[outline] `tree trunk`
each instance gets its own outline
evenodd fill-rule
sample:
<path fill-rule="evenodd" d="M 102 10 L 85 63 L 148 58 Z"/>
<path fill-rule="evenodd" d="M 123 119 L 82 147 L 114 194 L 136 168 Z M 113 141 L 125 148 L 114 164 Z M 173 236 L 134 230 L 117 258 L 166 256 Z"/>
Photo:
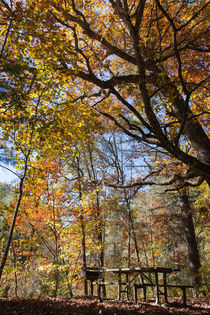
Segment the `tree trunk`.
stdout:
<path fill-rule="evenodd" d="M 80 216 L 81 223 L 82 239 L 82 256 L 83 264 L 83 268 L 85 271 L 87 267 L 86 256 L 86 240 L 85 229 L 85 225 L 83 215 Z M 88 289 L 87 280 L 85 277 L 84 282 L 84 295 L 88 296 Z"/>
<path fill-rule="evenodd" d="M 19 193 L 17 202 L 13 217 L 12 223 L 10 228 L 9 235 L 6 246 L 4 252 L 2 260 L 0 267 L 0 280 L 2 276 L 2 275 L 7 259 L 10 247 L 12 242 L 13 234 L 16 222 L 16 220 L 20 206 L 23 193 L 23 186 L 27 171 L 28 167 L 28 161 L 30 153 L 31 152 L 29 148 L 28 154 L 26 156 L 24 167 L 24 171 L 23 175 L 20 180 L 19 189 Z"/>
<path fill-rule="evenodd" d="M 199 290 L 198 289 L 201 285 L 201 279 L 200 270 L 201 266 L 198 247 L 197 244 L 194 226 L 193 219 L 190 207 L 190 203 L 187 192 L 186 188 L 184 188 L 179 191 L 181 209 L 182 213 L 182 222 L 184 226 L 184 230 L 186 242 L 187 243 L 188 251 L 189 267 L 194 285 L 196 289 L 197 292 Z"/>
<path fill-rule="evenodd" d="M 96 222 L 97 235 L 97 239 L 100 245 L 100 249 L 99 258 L 100 268 L 102 268 L 103 270 L 104 264 L 104 242 L 105 244 L 104 239 L 103 237 L 104 233 L 103 219 L 102 214 L 100 207 L 100 199 L 99 192 L 97 184 L 95 184 L 96 194 L 95 206 L 96 206 L 97 211 L 95 219 L 97 223 Z M 97 183 L 98 182 L 97 177 L 97 172 L 95 171 L 93 155 L 92 154 L 92 148 L 90 144 L 88 145 L 88 149 L 90 164 L 92 172 L 92 176 L 90 171 L 89 174 L 90 180 L 94 180 L 95 183 Z M 104 297 L 106 297 L 106 288 L 104 284 L 102 287 L 103 298 Z M 102 282 L 105 282 L 105 278 L 103 276 L 102 278 Z"/>
<path fill-rule="evenodd" d="M 15 289 L 15 296 L 17 299 L 18 295 L 18 280 L 17 273 L 15 270 L 14 274 L 15 286 L 14 291 Z M 14 263 L 14 267 L 16 271 L 17 269 L 17 257 L 15 249 L 13 245 L 13 244 L 12 242 L 11 246 L 13 254 Z"/>
<path fill-rule="evenodd" d="M 81 225 L 82 241 L 82 254 L 83 268 L 85 271 L 87 267 L 86 256 L 86 239 L 85 224 L 83 214 L 83 210 L 81 209 L 80 221 Z M 83 200 L 82 199 L 82 189 L 80 177 L 81 176 L 80 167 L 80 162 L 79 157 L 76 158 L 77 162 L 77 170 L 79 181 L 79 186 L 78 190 L 79 196 L 79 201 Z M 84 295 L 88 295 L 88 287 L 87 280 L 85 277 L 84 282 Z"/>
<path fill-rule="evenodd" d="M 101 247 L 100 252 L 100 268 L 103 268 L 104 266 L 104 248 L 103 231 L 102 214 L 100 209 L 99 194 L 99 193 L 97 189 L 96 195 L 96 199 L 97 213 L 97 217 L 96 219 L 98 222 L 97 226 L 98 240 Z M 106 297 L 106 288 L 104 284 L 102 287 L 103 298 L 104 297 Z M 102 282 L 105 282 L 105 279 L 103 275 L 102 280 Z"/>
<path fill-rule="evenodd" d="M 53 205 L 52 210 L 53 208 L 53 232 L 55 240 L 55 251 L 54 256 L 55 274 L 55 288 L 53 293 L 53 297 L 57 297 L 59 286 L 59 282 L 60 278 L 59 271 L 58 247 L 58 235 L 56 225 L 56 219 L 55 210 L 54 199 L 53 201 Z"/>

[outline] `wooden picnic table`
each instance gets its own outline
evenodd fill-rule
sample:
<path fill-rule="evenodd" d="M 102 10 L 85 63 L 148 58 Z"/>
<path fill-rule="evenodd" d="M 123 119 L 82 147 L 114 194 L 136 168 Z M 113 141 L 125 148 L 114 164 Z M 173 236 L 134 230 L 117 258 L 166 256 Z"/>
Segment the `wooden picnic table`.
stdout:
<path fill-rule="evenodd" d="M 163 295 L 166 303 L 168 302 L 167 288 L 168 284 L 167 277 L 170 274 L 175 271 L 181 271 L 178 269 L 163 267 L 143 267 L 139 268 L 125 268 L 107 269 L 103 270 L 106 272 L 110 272 L 114 273 L 118 275 L 118 299 L 121 299 L 121 294 L 125 292 L 129 300 L 129 288 L 136 278 L 140 275 L 143 283 L 139 284 L 138 287 L 134 285 L 134 295 L 135 301 L 137 298 L 137 288 L 139 287 L 143 288 L 144 292 L 144 297 L 146 300 L 146 287 L 151 286 L 155 287 L 156 303 L 160 304 L 160 295 Z M 151 274 L 154 274 L 154 281 L 151 280 Z M 125 274 L 126 280 L 125 283 L 122 278 Z M 162 277 L 163 283 L 160 283 L 160 276 Z M 144 280 L 148 282 L 144 284 Z M 161 288 L 163 291 L 162 293 Z"/>
<path fill-rule="evenodd" d="M 147 294 L 147 288 L 150 287 L 155 288 L 156 303 L 160 305 L 160 296 L 162 295 L 164 298 L 164 302 L 168 304 L 168 288 L 176 288 L 181 290 L 183 299 L 183 305 L 187 306 L 186 299 L 186 289 L 194 287 L 190 285 L 180 284 L 170 284 L 168 281 L 168 275 L 176 271 L 180 271 L 180 269 L 164 267 L 152 267 L 130 268 L 101 269 L 96 267 L 90 267 L 83 270 L 82 274 L 86 279 L 90 281 L 90 295 L 93 297 L 94 285 L 97 285 L 97 294 L 99 299 L 101 300 L 101 288 L 108 285 L 118 285 L 118 300 L 121 300 L 122 293 L 126 293 L 126 296 L 129 301 L 129 292 L 132 284 L 134 291 L 134 299 L 137 304 L 137 297 L 138 289 L 143 289 L 144 299 L 146 302 Z M 117 282 L 107 282 L 104 280 L 107 273 L 112 273 L 117 274 L 118 278 Z M 140 276 L 141 283 L 136 283 L 136 277 Z"/>

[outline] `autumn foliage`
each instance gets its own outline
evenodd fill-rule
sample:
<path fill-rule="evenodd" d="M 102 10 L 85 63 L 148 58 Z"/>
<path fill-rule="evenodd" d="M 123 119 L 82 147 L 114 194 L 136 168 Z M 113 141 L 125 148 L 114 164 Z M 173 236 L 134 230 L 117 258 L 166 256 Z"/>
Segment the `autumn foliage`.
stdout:
<path fill-rule="evenodd" d="M 17 182 L 8 188 L 13 191 L 8 204 L 3 197 L 0 203 L 1 249 L 1 294 L 9 293 L 14 296 L 65 297 L 87 293 L 87 283 L 80 277 L 81 269 L 89 265 L 100 267 L 117 267 L 169 265 L 181 268 L 183 272 L 172 279 L 175 283 L 181 279 L 193 282 L 197 291 L 206 293 L 207 287 L 208 252 L 207 243 L 207 222 L 210 170 L 209 116 L 208 99 L 208 2 L 203 0 L 196 1 L 148 0 L 111 0 L 31 1 L 1 0 L 0 5 L 0 144 L 2 167 L 7 168 L 14 164 Z M 115 294 L 115 288 L 107 292 Z"/>

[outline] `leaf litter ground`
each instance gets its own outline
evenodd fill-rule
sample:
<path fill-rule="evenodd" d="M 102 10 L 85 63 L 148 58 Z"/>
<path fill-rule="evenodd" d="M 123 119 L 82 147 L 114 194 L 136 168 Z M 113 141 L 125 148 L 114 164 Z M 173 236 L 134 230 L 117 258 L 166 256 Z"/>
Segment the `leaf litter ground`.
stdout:
<path fill-rule="evenodd" d="M 53 298 L 42 299 L 34 298 L 29 299 L 13 298 L 0 298 L 0 315 L 121 315 L 156 314 L 160 315 L 171 314 L 175 315 L 194 314 L 200 315 L 201 314 L 210 314 L 210 308 L 207 303 L 207 299 L 195 299 L 189 300 L 189 306 L 185 309 L 176 299 L 168 306 L 163 306 L 155 305 L 153 300 L 151 303 L 141 303 L 136 306 L 133 302 L 123 301 L 108 300 L 100 302 L 96 299 L 78 297 L 78 298 L 67 299 Z"/>

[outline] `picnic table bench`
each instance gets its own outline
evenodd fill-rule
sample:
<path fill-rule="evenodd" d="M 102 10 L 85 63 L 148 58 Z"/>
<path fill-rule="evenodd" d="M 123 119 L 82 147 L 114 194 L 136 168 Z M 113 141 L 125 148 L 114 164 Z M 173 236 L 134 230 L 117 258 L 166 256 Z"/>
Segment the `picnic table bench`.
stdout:
<path fill-rule="evenodd" d="M 193 286 L 192 285 L 176 284 L 167 284 L 165 289 L 164 292 L 165 298 L 165 302 L 168 303 L 168 288 L 177 288 L 182 290 L 182 292 L 183 306 L 187 306 L 186 291 L 187 288 L 193 288 Z M 144 300 L 145 302 L 147 297 L 146 292 L 146 288 L 149 287 L 153 287 L 156 285 L 147 283 L 145 284 L 140 284 L 134 283 L 134 300 L 137 305 L 138 301 L 137 295 L 138 289 L 143 289 Z M 159 287 L 164 287 L 164 285 L 160 284 L 159 283 Z"/>

